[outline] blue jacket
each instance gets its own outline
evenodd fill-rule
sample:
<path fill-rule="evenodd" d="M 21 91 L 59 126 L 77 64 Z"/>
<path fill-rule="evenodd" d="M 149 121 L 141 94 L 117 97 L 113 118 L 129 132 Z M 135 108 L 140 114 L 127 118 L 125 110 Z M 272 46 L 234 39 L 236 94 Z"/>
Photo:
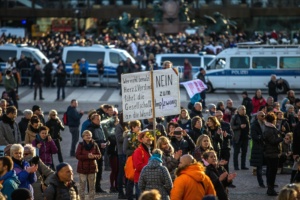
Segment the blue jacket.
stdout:
<path fill-rule="evenodd" d="M 88 126 L 92 123 L 90 119 L 88 119 L 82 123 L 81 129 L 80 133 L 82 137 L 82 133 L 86 130 L 88 130 Z"/>
<path fill-rule="evenodd" d="M 68 126 L 71 127 L 76 127 L 78 128 L 80 124 L 80 120 L 83 115 L 84 114 L 79 113 L 75 107 L 69 106 L 67 110 L 68 122 Z"/>
<path fill-rule="evenodd" d="M 88 72 L 89 64 L 86 60 L 84 63 L 80 62 L 80 71 L 83 73 L 87 73 Z"/>
<path fill-rule="evenodd" d="M 30 167 L 29 163 L 25 161 L 23 161 L 24 163 L 24 169 L 20 168 L 22 167 L 15 163 L 14 164 L 14 169 L 18 178 L 21 183 L 19 186 L 19 188 L 25 188 L 30 190 L 33 196 L 33 189 L 31 185 L 33 183 L 37 181 L 37 178 L 36 173 L 28 173 L 25 169 L 28 167 Z"/>
<path fill-rule="evenodd" d="M 6 196 L 7 196 L 7 200 L 11 200 L 11 194 L 16 188 L 17 190 L 20 184 L 21 183 L 16 175 L 16 172 L 13 170 L 9 171 L 4 175 L 5 176 L 0 177 L 0 181 L 3 181 L 2 186 L 3 184 L 3 188 L 1 190 L 2 194 Z"/>

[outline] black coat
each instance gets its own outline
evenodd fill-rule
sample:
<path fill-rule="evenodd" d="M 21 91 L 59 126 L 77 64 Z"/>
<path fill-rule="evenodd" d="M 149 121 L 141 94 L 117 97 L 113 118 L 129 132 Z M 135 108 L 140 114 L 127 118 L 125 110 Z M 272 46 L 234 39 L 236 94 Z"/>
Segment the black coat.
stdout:
<path fill-rule="evenodd" d="M 300 122 L 298 122 L 293 132 L 293 145 L 292 143 L 293 153 L 295 155 L 300 155 L 300 147 L 299 143 L 300 139 Z"/>
<path fill-rule="evenodd" d="M 264 148 L 263 133 L 259 123 L 257 119 L 252 123 L 251 128 L 251 130 L 250 134 L 252 139 L 252 145 L 250 162 L 250 166 L 262 166 L 264 161 Z"/>
<path fill-rule="evenodd" d="M 45 125 L 50 129 L 49 132 L 49 133 L 53 139 L 59 139 L 60 141 L 61 137 L 60 133 L 61 129 L 62 131 L 64 130 L 64 126 L 62 125 L 61 121 L 60 121 L 57 119 L 49 119 L 46 123 Z"/>
<path fill-rule="evenodd" d="M 195 144 L 192 139 L 189 135 L 185 136 L 184 136 L 182 140 L 178 141 L 174 136 L 171 138 L 171 144 L 173 147 L 175 152 L 179 150 L 182 150 L 182 155 L 188 154 L 188 153 L 192 154 L 194 152 L 195 148 Z"/>
<path fill-rule="evenodd" d="M 43 78 L 42 80 L 43 75 L 41 71 L 42 70 L 36 70 L 36 68 L 33 72 L 32 79 L 33 83 L 38 84 L 42 84 L 43 82 Z"/>
<path fill-rule="evenodd" d="M 60 87 L 65 87 L 66 81 L 66 71 L 63 69 L 59 70 L 61 71 L 57 71 L 56 75 L 57 79 L 57 86 Z"/>
<path fill-rule="evenodd" d="M 244 105 L 246 109 L 246 113 L 248 116 L 249 117 L 250 117 L 253 109 L 253 106 L 252 101 L 249 97 L 245 97 L 243 100 L 241 105 Z"/>
<path fill-rule="evenodd" d="M 222 131 L 226 131 L 227 133 L 227 137 L 223 137 L 223 141 L 221 149 L 231 149 L 231 142 L 230 142 L 232 138 L 233 134 L 232 127 L 231 129 L 230 123 L 223 121 L 220 122 L 222 130 Z"/>
<path fill-rule="evenodd" d="M 275 126 L 267 124 L 266 125 L 264 133 L 263 131 L 264 144 L 265 142 L 264 150 L 264 154 L 266 158 L 278 158 L 278 156 L 280 153 L 280 147 L 279 145 L 283 140 L 281 133 L 281 132 L 278 131 Z"/>
<path fill-rule="evenodd" d="M 24 116 L 18 124 L 21 135 L 21 140 L 24 141 L 25 137 L 25 132 L 27 129 L 29 123 L 29 119 L 26 119 Z"/>

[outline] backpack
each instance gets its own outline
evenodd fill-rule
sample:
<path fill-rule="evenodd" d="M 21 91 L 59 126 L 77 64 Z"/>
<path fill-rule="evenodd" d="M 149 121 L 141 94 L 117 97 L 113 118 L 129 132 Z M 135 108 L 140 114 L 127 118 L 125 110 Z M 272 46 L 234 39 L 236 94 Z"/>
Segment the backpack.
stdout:
<path fill-rule="evenodd" d="M 134 169 L 132 156 L 129 156 L 127 159 L 124 167 L 125 177 L 129 180 L 133 181 L 134 179 L 134 175 L 135 169 Z"/>
<path fill-rule="evenodd" d="M 68 126 L 68 116 L 66 111 L 63 115 L 62 121 L 63 119 L 63 124 L 66 126 Z"/>

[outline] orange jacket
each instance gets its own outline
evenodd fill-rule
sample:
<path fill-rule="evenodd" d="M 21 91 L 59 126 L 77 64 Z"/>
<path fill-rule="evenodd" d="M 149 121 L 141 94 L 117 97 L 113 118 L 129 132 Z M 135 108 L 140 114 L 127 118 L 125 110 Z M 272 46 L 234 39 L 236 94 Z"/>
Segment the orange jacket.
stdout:
<path fill-rule="evenodd" d="M 213 185 L 209 177 L 205 174 L 203 165 L 199 163 L 197 163 L 189 166 L 181 171 L 178 177 L 175 179 L 173 188 L 171 191 L 171 200 L 202 200 L 204 196 L 209 195 L 217 196 Z"/>

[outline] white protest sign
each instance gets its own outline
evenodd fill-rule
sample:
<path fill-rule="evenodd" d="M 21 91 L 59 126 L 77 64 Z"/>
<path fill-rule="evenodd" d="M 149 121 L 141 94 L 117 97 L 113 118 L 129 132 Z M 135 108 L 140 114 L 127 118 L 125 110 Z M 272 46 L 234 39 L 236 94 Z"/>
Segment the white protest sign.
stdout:
<path fill-rule="evenodd" d="M 194 80 L 181 83 L 185 88 L 190 98 L 192 98 L 195 94 L 200 93 L 204 90 L 208 88 L 207 87 L 201 80 L 197 79 Z"/>
<path fill-rule="evenodd" d="M 180 113 L 180 98 L 179 79 L 178 70 L 176 69 L 168 68 L 170 69 L 158 70 L 153 71 L 153 84 L 155 103 L 155 117 L 159 117 L 166 116 L 175 115 Z"/>
<path fill-rule="evenodd" d="M 122 95 L 122 100 L 123 116 L 124 122 L 128 121 L 144 119 L 153 118 L 152 107 L 152 100 L 151 83 L 150 72 L 142 72 L 138 73 L 123 74 L 121 75 Z"/>

